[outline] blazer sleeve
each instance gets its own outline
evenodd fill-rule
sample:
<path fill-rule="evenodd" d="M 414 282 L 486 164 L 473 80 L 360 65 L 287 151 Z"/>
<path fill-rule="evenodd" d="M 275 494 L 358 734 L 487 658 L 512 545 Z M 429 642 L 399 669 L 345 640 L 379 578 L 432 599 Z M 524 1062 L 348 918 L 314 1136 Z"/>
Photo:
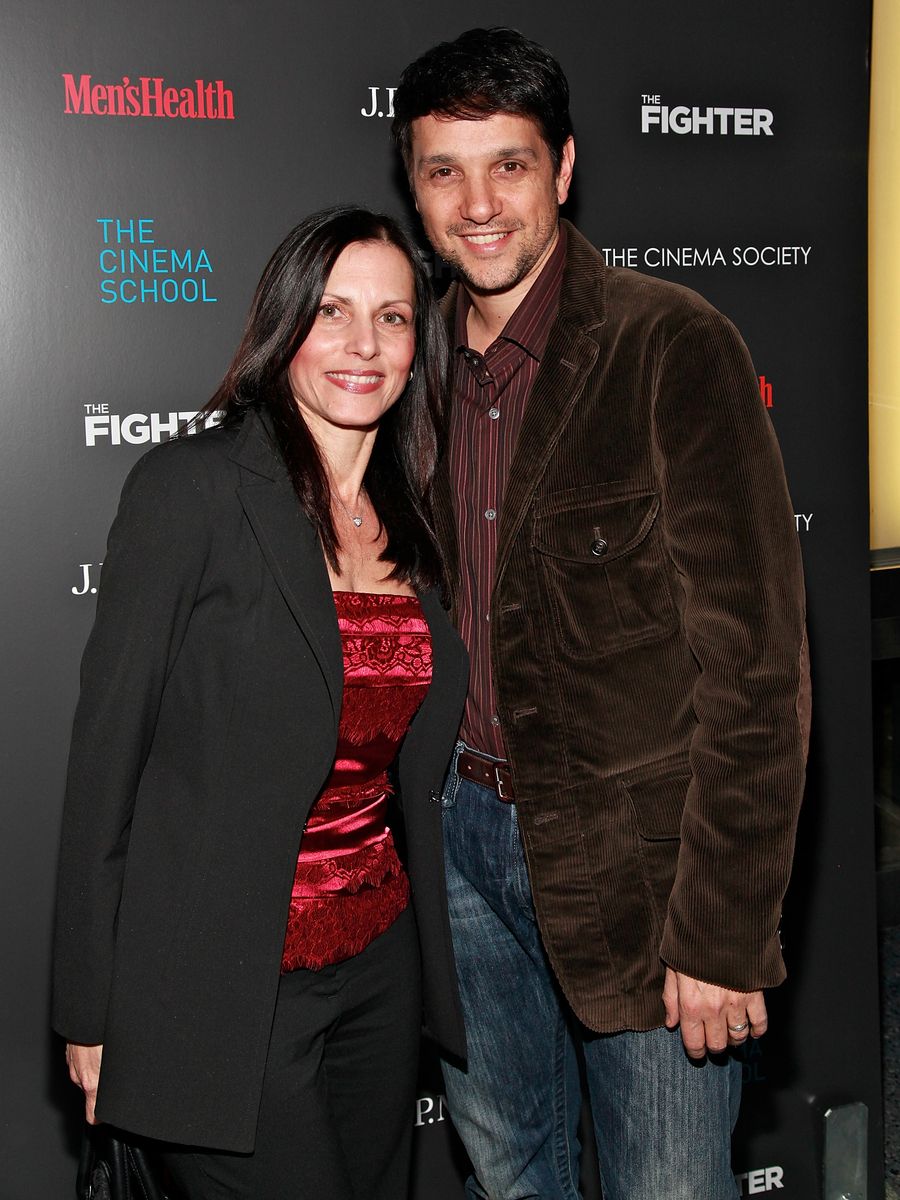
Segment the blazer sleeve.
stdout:
<path fill-rule="evenodd" d="M 113 963 L 117 912 L 122 891 L 131 822 L 140 778 L 150 747 L 166 681 L 188 628 L 211 542 L 212 526 L 204 501 L 202 455 L 185 453 L 187 446 L 167 442 L 141 459 L 127 478 L 110 535 L 99 588 L 97 615 L 81 664 L 81 690 L 73 726 L 62 827 L 54 943 L 52 1024 L 67 1040 L 89 1044 L 102 1042 Z"/>
<path fill-rule="evenodd" d="M 661 360 L 655 406 L 654 448 L 662 481 L 662 516 L 668 551 L 682 580 L 685 631 L 699 670 L 693 701 L 697 723 L 690 750 L 691 779 L 682 821 L 678 869 L 668 907 L 660 953 L 667 965 L 701 980 L 745 992 L 777 984 L 785 977 L 779 934 L 782 900 L 788 883 L 804 780 L 809 724 L 809 685 L 802 571 L 792 506 L 774 433 L 759 396 L 757 375 L 737 331 L 728 320 L 711 309 L 693 318 L 669 344 Z"/>

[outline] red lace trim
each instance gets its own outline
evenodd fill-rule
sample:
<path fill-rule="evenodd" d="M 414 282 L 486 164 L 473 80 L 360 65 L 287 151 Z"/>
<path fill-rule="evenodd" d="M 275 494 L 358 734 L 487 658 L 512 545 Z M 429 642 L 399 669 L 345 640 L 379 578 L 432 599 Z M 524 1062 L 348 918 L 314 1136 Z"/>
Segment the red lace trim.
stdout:
<path fill-rule="evenodd" d="M 342 709 L 340 729 L 341 739 L 353 745 L 363 745 L 381 736 L 398 743 L 405 734 L 428 689 L 428 683 L 406 683 L 399 686 L 385 686 L 379 688 L 378 704 L 373 703 L 371 685 L 357 685 L 349 683 L 345 685 Z"/>
<path fill-rule="evenodd" d="M 282 958 L 282 973 L 302 968 L 317 970 L 326 965 L 342 961 L 360 952 L 377 937 L 388 929 L 407 906 L 409 901 L 409 885 L 407 877 L 395 857 L 395 866 L 377 885 L 359 880 L 359 890 L 351 893 L 338 893 L 328 897 L 291 901 Z"/>
<path fill-rule="evenodd" d="M 364 886 L 378 887 L 387 877 L 401 869 L 390 832 L 382 840 L 342 857 L 328 858 L 316 861 L 298 860 L 292 892 L 292 902 L 315 898 L 340 891 L 349 894 L 355 894 Z"/>

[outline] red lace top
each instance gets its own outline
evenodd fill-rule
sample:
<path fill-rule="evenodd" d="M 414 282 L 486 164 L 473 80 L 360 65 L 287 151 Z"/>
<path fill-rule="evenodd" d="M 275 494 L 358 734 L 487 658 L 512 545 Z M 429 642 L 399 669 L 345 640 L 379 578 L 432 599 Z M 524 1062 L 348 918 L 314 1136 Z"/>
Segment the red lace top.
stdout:
<path fill-rule="evenodd" d="M 344 688 L 335 761 L 331 773 L 307 820 L 295 874 L 282 959 L 282 973 L 301 967 L 314 969 L 352 957 L 388 928 L 408 904 L 409 884 L 397 854 L 390 829 L 385 825 L 390 788 L 387 771 L 430 683 L 432 665 L 430 632 L 416 597 L 388 594 L 334 592 L 344 656 Z"/>

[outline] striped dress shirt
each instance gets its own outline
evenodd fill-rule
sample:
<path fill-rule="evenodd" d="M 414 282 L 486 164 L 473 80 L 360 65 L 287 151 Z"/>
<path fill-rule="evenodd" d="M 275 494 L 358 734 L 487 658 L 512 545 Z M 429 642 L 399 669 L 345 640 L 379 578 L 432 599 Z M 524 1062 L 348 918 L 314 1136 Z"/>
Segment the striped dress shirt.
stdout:
<path fill-rule="evenodd" d="M 502 501 L 524 413 L 558 307 L 566 249 L 565 229 L 561 227 L 557 243 L 541 272 L 495 341 L 481 355 L 468 347 L 467 318 L 471 305 L 464 287 L 460 287 L 456 318 L 448 453 L 459 553 L 457 624 L 471 659 L 470 685 L 460 735 L 472 747 L 502 760 L 506 757 L 490 665 L 490 611 Z"/>

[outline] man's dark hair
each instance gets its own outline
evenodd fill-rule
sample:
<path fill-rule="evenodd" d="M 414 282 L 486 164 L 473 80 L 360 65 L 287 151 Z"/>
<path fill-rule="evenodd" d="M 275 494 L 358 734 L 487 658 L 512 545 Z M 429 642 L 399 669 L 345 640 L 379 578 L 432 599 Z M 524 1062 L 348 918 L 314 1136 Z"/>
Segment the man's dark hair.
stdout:
<path fill-rule="evenodd" d="M 535 122 L 550 152 L 555 171 L 559 172 L 563 147 L 573 131 L 570 115 L 568 82 L 558 62 L 547 50 L 509 27 L 467 30 L 453 41 L 438 44 L 409 65 L 402 73 L 394 98 L 393 137 L 401 153 L 408 173 L 412 170 L 411 126 L 414 119 L 432 114 L 449 118 L 479 120 L 504 112 L 527 117 Z"/>
<path fill-rule="evenodd" d="M 423 258 L 409 234 L 392 218 L 356 207 L 337 207 L 312 214 L 295 227 L 273 254 L 258 284 L 242 340 L 219 388 L 203 410 L 203 414 L 224 413 L 224 426 L 240 423 L 249 408 L 265 410 L 303 510 L 317 530 L 326 558 L 337 570 L 340 541 L 331 516 L 331 489 L 323 460 L 292 393 L 288 373 L 291 361 L 313 326 L 331 269 L 344 249 L 356 243 L 386 243 L 401 251 L 411 266 L 415 285 L 415 351 L 412 376 L 398 400 L 383 416 L 363 483 L 388 538 L 381 559 L 395 565 L 389 577 L 406 581 L 419 588 L 442 583 L 441 559 L 429 517 L 428 498 L 436 461 L 442 417 L 447 350 L 446 335 Z"/>

